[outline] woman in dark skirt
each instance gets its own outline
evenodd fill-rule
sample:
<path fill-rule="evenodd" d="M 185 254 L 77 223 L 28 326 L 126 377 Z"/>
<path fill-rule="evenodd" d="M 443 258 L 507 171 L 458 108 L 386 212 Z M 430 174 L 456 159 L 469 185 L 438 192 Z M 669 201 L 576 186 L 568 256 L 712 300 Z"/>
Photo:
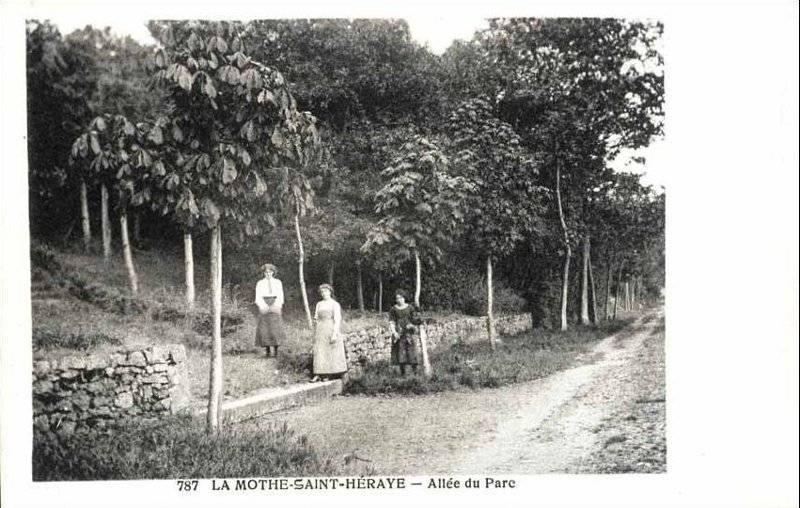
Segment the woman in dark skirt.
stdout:
<path fill-rule="evenodd" d="M 277 268 L 273 265 L 268 263 L 261 267 L 265 277 L 258 282 L 255 291 L 255 303 L 258 308 L 258 317 L 255 340 L 257 345 L 265 348 L 267 357 L 276 357 L 278 346 L 285 341 L 285 332 L 282 319 L 282 309 L 284 301 L 284 295 L 281 281 L 274 277 Z"/>
<path fill-rule="evenodd" d="M 420 324 L 417 311 L 414 306 L 406 303 L 407 295 L 403 290 L 398 290 L 395 295 L 396 304 L 389 311 L 390 324 L 389 324 L 392 336 L 391 357 L 392 364 L 399 366 L 401 375 L 405 375 L 407 366 L 410 365 L 416 374 L 418 364 L 416 346 L 416 333 Z"/>

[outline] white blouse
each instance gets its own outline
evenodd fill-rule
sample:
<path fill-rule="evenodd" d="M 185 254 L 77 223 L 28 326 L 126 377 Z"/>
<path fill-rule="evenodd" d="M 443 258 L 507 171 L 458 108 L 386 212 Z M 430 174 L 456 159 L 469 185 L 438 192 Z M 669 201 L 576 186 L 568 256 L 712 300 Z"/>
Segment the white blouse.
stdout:
<path fill-rule="evenodd" d="M 284 295 L 282 283 L 279 279 L 273 278 L 269 279 L 266 277 L 258 281 L 255 291 L 255 298 L 254 303 L 263 311 L 269 310 L 273 312 L 281 312 L 284 302 Z M 274 303 L 268 307 L 264 300 L 264 297 L 275 297 Z"/>

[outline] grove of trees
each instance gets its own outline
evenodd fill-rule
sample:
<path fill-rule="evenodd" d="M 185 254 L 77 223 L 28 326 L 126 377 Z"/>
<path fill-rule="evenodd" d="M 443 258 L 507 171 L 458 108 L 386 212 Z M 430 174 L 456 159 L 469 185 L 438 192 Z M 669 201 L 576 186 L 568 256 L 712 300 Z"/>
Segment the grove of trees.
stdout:
<path fill-rule="evenodd" d="M 84 250 L 94 249 L 93 231 L 100 227 L 103 254 L 110 263 L 117 236 L 133 292 L 137 292 L 135 249 L 162 242 L 183 248 L 186 307 L 195 308 L 194 243 L 199 237 L 208 248 L 213 334 L 208 429 L 218 426 L 221 388 L 221 289 L 223 279 L 254 285 L 257 273 L 238 274 L 222 261 L 223 245 L 235 246 L 241 255 L 259 265 L 267 254 L 283 267 L 298 267 L 283 278 L 300 296 L 293 302 L 311 326 L 307 285 L 332 282 L 344 307 L 383 311 L 397 286 L 414 287 L 414 303 L 426 309 L 450 309 L 487 316 L 487 339 L 495 347 L 494 308 L 531 312 L 535 325 L 566 329 L 574 323 L 594 324 L 659 293 L 664 281 L 664 194 L 642 184 L 638 175 L 613 171 L 610 163 L 624 149 L 643 148 L 663 133 L 663 64 L 658 48 L 661 24 L 615 19 L 503 18 L 438 56 L 414 41 L 404 20 L 360 20 L 152 21 L 148 26 L 157 44 L 149 47 L 91 26 L 64 36 L 48 21 L 28 21 L 27 38 L 30 221 L 33 235 L 56 243 L 79 239 Z"/>

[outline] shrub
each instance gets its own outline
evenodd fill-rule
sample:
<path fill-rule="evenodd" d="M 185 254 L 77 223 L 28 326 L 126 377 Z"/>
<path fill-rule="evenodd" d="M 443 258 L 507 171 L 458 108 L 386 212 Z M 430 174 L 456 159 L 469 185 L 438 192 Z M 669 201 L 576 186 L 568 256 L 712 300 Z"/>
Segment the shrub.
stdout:
<path fill-rule="evenodd" d="M 527 301 L 504 283 L 500 278 L 493 281 L 493 311 L 500 313 L 509 313 L 524 312 L 527 307 Z M 463 311 L 469 315 L 480 316 L 486 315 L 487 303 L 487 284 L 485 279 L 478 279 L 470 285 L 469 290 L 464 296 L 463 307 Z"/>
<path fill-rule="evenodd" d="M 340 472 L 329 458 L 323 458 L 310 447 L 305 436 L 298 436 L 285 425 L 263 424 L 259 429 L 246 431 L 228 427 L 215 436 L 207 436 L 202 423 L 187 416 L 172 416 L 153 423 L 132 422 L 118 428 L 98 429 L 77 431 L 71 434 L 35 433 L 33 447 L 33 477 L 35 481 L 74 480 L 210 478 L 335 475 Z"/>
<path fill-rule="evenodd" d="M 55 251 L 47 245 L 32 240 L 30 248 L 30 253 L 31 267 L 41 269 L 51 273 L 56 273 L 62 270 L 62 265 L 57 259 Z"/>
<path fill-rule="evenodd" d="M 421 294 L 421 300 L 426 303 L 425 308 L 445 310 L 463 310 L 466 296 L 470 293 L 474 281 L 480 279 L 481 275 L 468 261 L 460 259 L 456 262 L 440 265 L 434 270 L 428 270 L 423 276 Z"/>

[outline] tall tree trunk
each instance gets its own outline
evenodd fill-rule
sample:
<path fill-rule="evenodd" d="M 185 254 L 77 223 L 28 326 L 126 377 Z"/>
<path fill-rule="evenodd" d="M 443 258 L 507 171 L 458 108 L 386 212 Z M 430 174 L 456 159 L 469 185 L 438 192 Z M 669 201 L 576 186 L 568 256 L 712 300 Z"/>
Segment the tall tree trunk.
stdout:
<path fill-rule="evenodd" d="M 110 259 L 111 251 L 111 233 L 108 208 L 109 210 L 109 198 L 108 191 L 104 183 L 101 187 L 101 218 L 102 236 L 104 260 L 107 261 Z"/>
<path fill-rule="evenodd" d="M 630 300 L 629 285 L 629 281 L 625 280 L 624 291 L 624 301 L 625 307 L 624 307 L 626 311 L 630 311 Z"/>
<path fill-rule="evenodd" d="M 358 307 L 360 312 L 365 312 L 363 292 L 362 268 L 360 259 L 356 261 L 357 281 L 357 301 Z"/>
<path fill-rule="evenodd" d="M 193 241 L 192 234 L 186 230 L 183 235 L 184 243 L 184 256 L 185 278 L 185 298 L 188 310 L 193 312 L 195 305 L 194 265 L 193 260 Z"/>
<path fill-rule="evenodd" d="M 493 268 L 491 255 L 488 255 L 486 268 L 487 270 L 487 329 L 490 345 L 492 350 L 496 350 L 496 333 L 493 312 Z"/>
<path fill-rule="evenodd" d="M 327 276 L 328 280 L 327 281 L 329 285 L 333 286 L 334 276 L 334 269 L 335 265 L 333 260 L 331 260 L 328 266 L 328 272 Z"/>
<path fill-rule="evenodd" d="M 610 319 L 611 315 L 610 314 L 609 304 L 610 296 L 610 290 L 612 279 L 612 259 L 614 258 L 609 258 L 607 262 L 606 269 L 606 285 L 605 289 L 604 312 L 604 316 L 606 320 Z"/>
<path fill-rule="evenodd" d="M 133 239 L 136 245 L 141 245 L 141 213 L 137 210 L 134 214 L 134 218 Z"/>
<path fill-rule="evenodd" d="M 581 301 L 580 318 L 581 324 L 586 325 L 590 324 L 589 307 L 589 256 L 590 248 L 589 239 L 588 235 L 583 238 L 582 255 L 581 291 L 580 297 Z"/>
<path fill-rule="evenodd" d="M 129 241 L 127 221 L 127 211 L 123 209 L 120 214 L 120 234 L 122 241 L 122 245 L 124 261 L 128 274 L 131 291 L 136 295 L 138 292 L 138 279 L 133 262 L 133 259 Z"/>
<path fill-rule="evenodd" d="M 592 324 L 596 326 L 600 320 L 598 313 L 595 279 L 593 275 L 593 268 L 591 258 L 591 253 L 588 254 L 589 261 L 588 265 L 589 283 L 590 303 L 589 308 L 590 320 Z"/>
<path fill-rule="evenodd" d="M 207 419 L 207 433 L 212 434 L 217 431 L 220 421 L 220 409 L 223 377 L 222 372 L 221 320 L 222 268 L 222 258 L 221 227 L 218 225 L 212 228 L 210 247 L 211 267 L 210 271 L 212 318 L 212 340 Z"/>
<path fill-rule="evenodd" d="M 299 212 L 295 213 L 294 220 L 295 230 L 298 247 L 298 269 L 299 283 L 306 316 L 309 329 L 313 328 L 313 321 L 310 309 L 305 282 L 304 271 L 304 249 L 300 230 L 299 219 Z"/>
<path fill-rule="evenodd" d="M 415 260 L 415 286 L 414 303 L 417 308 L 420 308 L 421 279 L 421 262 L 419 253 L 415 248 L 414 252 Z"/>
<path fill-rule="evenodd" d="M 378 276 L 378 313 L 382 313 L 383 309 L 382 310 L 383 296 L 383 289 L 382 274 L 379 273 Z"/>
<path fill-rule="evenodd" d="M 569 266 L 571 254 L 571 249 L 569 243 L 568 233 L 563 211 L 560 187 L 560 165 L 556 164 L 556 193 L 558 210 L 560 222 L 564 236 L 565 248 L 566 249 L 563 268 L 562 292 L 561 307 L 561 321 L 560 328 L 563 332 L 568 329 L 567 314 L 569 272 Z"/>
<path fill-rule="evenodd" d="M 80 204 L 81 218 L 83 234 L 84 252 L 88 253 L 90 249 L 91 239 L 91 233 L 89 212 L 88 205 L 87 187 L 85 181 L 82 180 L 80 186 Z"/>
<path fill-rule="evenodd" d="M 422 355 L 423 369 L 423 373 L 426 378 L 432 378 L 432 368 L 428 352 L 427 339 L 427 325 L 423 323 L 420 326 L 420 343 Z"/>
<path fill-rule="evenodd" d="M 617 318 L 617 311 L 619 304 L 620 294 L 621 290 L 622 278 L 623 262 L 620 262 L 618 269 L 617 283 L 615 289 L 615 298 L 613 310 L 613 319 L 616 320 Z"/>

